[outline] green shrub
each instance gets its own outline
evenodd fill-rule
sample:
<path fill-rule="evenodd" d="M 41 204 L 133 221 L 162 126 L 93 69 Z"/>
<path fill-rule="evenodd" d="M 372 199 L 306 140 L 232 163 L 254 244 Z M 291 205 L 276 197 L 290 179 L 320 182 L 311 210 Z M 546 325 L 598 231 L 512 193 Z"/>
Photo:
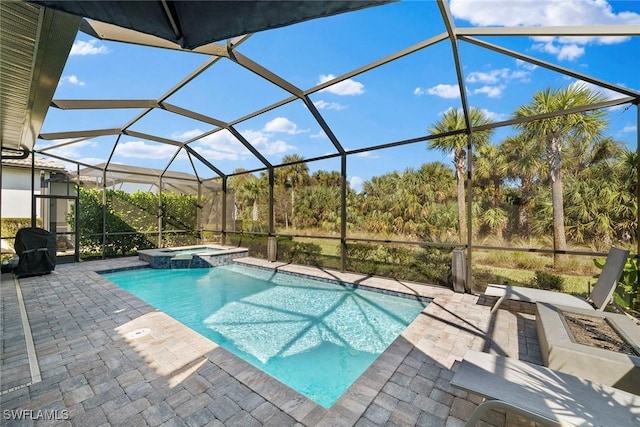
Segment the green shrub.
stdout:
<path fill-rule="evenodd" d="M 248 248 L 249 252 L 249 256 L 257 258 L 266 259 L 267 257 L 267 245 L 268 237 L 263 235 L 237 234 L 230 234 L 226 236 L 226 244 L 231 246 L 244 247 Z M 278 238 L 278 245 L 282 239 Z"/>
<path fill-rule="evenodd" d="M 437 284 L 447 286 L 451 286 L 451 251 L 432 247 L 424 247 L 420 250 L 376 244 L 355 243 L 347 245 L 347 270 L 363 274 L 377 275 L 391 278 Z"/>
<path fill-rule="evenodd" d="M 563 291 L 564 287 L 564 278 L 558 275 L 557 275 L 540 270 L 536 272 L 531 284 L 534 287 L 541 289 L 550 290 Z"/>
<path fill-rule="evenodd" d="M 107 234 L 104 250 L 104 256 L 114 256 L 135 254 L 137 250 L 157 247 L 159 201 L 162 201 L 163 230 L 169 230 L 163 234 L 163 246 L 183 246 L 197 243 L 196 221 L 197 215 L 197 196 L 166 192 L 159 197 L 156 193 L 139 191 L 132 194 L 119 190 L 106 190 L 106 209 L 103 210 L 103 189 L 93 189 L 79 188 L 79 228 L 80 252 L 82 258 L 93 257 L 102 252 L 103 236 L 103 220 Z M 73 225 L 74 211 L 68 217 L 69 224 Z"/>
<path fill-rule="evenodd" d="M 12 242 L 18 230 L 22 228 L 31 227 L 31 218 L 2 218 L 0 224 L 0 233 L 1 237 L 6 239 Z M 36 218 L 36 227 L 42 227 L 42 222 L 41 218 Z"/>
<path fill-rule="evenodd" d="M 308 242 L 301 242 L 289 240 L 280 240 L 278 243 L 278 252 L 277 257 L 278 261 L 287 262 L 298 264 L 318 266 L 322 266 L 321 258 L 322 248 L 316 244 Z"/>

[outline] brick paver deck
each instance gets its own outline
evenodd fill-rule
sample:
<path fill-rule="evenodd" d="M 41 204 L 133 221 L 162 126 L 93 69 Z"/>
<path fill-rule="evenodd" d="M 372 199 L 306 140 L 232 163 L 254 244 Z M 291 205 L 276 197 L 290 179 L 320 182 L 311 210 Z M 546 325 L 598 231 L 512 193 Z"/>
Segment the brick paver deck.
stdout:
<path fill-rule="evenodd" d="M 19 315 L 14 279 L 9 275 L 2 275 L 2 319 L 0 391 L 0 413 L 2 425 L 153 426 L 399 426 L 462 426 L 480 400 L 454 389 L 449 384 L 457 363 L 469 348 L 541 363 L 532 309 L 527 304 L 509 303 L 493 317 L 489 316 L 490 302 L 474 295 L 454 293 L 448 289 L 261 261 L 247 258 L 242 262 L 327 277 L 427 296 L 434 300 L 329 410 L 323 408 L 103 278 L 96 271 L 138 266 L 143 263 L 133 258 L 60 265 L 49 275 L 20 279 L 19 284 L 25 303 L 42 380 L 32 384 L 22 323 Z M 486 423 L 496 426 L 521 424 L 509 414 L 494 413 Z"/>

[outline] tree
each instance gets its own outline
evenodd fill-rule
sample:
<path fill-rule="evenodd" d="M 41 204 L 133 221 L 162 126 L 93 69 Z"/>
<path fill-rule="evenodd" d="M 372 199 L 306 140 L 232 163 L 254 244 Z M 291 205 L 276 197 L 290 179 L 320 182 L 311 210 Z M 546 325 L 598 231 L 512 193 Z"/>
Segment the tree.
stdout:
<path fill-rule="evenodd" d="M 311 185 L 317 185 L 331 187 L 341 187 L 342 178 L 339 172 L 335 171 L 318 170 L 312 174 L 311 179 Z"/>
<path fill-rule="evenodd" d="M 506 177 L 508 168 L 507 169 L 506 156 L 502 147 L 491 144 L 487 144 L 478 148 L 473 164 L 474 188 L 474 200 L 479 193 L 483 196 L 481 200 L 482 206 L 479 217 L 480 221 L 491 233 L 495 235 L 498 241 L 502 241 L 504 229 L 506 228 L 508 221 L 508 216 L 502 205 L 502 192 L 503 182 Z"/>
<path fill-rule="evenodd" d="M 503 141 L 501 145 L 506 157 L 506 163 L 507 169 L 506 174 L 508 178 L 519 181 L 520 187 L 519 196 L 517 204 L 517 229 L 521 236 L 529 236 L 531 231 L 529 219 L 532 201 L 535 193 L 535 183 L 540 180 L 542 171 L 544 164 L 542 160 L 542 149 L 541 145 L 537 144 L 526 135 L 522 133 L 517 135 L 509 137 Z"/>
<path fill-rule="evenodd" d="M 260 203 L 265 199 L 268 194 L 268 184 L 266 176 L 258 177 L 251 173 L 247 173 L 242 169 L 238 169 L 233 172 L 243 174 L 231 176 L 228 183 L 229 187 L 234 190 L 234 220 L 241 220 L 250 225 L 250 229 L 255 230 L 262 230 L 261 219 Z"/>
<path fill-rule="evenodd" d="M 516 125 L 531 140 L 543 145 L 545 149 L 545 156 L 550 173 L 553 223 L 553 241 L 554 251 L 565 251 L 567 248 L 564 219 L 564 201 L 562 175 L 562 151 L 567 145 L 570 138 L 596 140 L 607 126 L 604 111 L 595 110 L 552 117 Z M 514 118 L 521 118 L 548 113 L 556 112 L 593 104 L 604 100 L 603 96 L 590 90 L 585 85 L 574 84 L 555 90 L 549 88 L 535 93 L 530 103 L 517 108 L 514 113 Z M 554 266 L 567 257 L 554 252 Z"/>
<path fill-rule="evenodd" d="M 284 156 L 282 160 L 283 165 L 275 170 L 276 180 L 290 190 L 291 202 L 291 207 L 290 216 L 292 223 L 294 218 L 295 198 L 295 191 L 297 187 L 305 185 L 309 182 L 309 169 L 303 158 L 296 154 Z M 285 225 L 288 229 L 289 222 L 288 217 L 285 213 Z"/>
<path fill-rule="evenodd" d="M 465 173 L 467 166 L 467 149 L 468 135 L 463 133 L 455 135 L 437 138 L 429 141 L 429 149 L 437 149 L 449 154 L 453 154 L 453 163 L 455 168 L 457 185 L 458 211 L 460 242 L 465 241 L 466 237 L 466 213 L 465 190 Z M 430 134 L 436 135 L 456 130 L 465 129 L 466 126 L 462 110 L 456 109 L 449 109 L 444 114 L 441 120 L 432 125 L 429 129 Z M 475 107 L 470 109 L 469 114 L 469 121 L 473 127 L 489 124 L 490 121 L 483 111 Z M 490 129 L 472 133 L 472 145 L 477 148 L 487 144 L 492 134 Z"/>

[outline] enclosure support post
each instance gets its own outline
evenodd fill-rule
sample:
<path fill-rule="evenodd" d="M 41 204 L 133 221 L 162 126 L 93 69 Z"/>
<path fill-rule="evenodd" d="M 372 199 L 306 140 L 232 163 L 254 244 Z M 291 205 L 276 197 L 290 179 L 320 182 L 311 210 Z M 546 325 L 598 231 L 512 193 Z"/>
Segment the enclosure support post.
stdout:
<path fill-rule="evenodd" d="M 277 245 L 275 233 L 274 220 L 274 168 L 270 166 L 268 170 L 269 174 L 269 214 L 268 225 L 269 229 L 268 233 L 267 256 L 268 261 L 272 262 L 277 260 Z"/>
<path fill-rule="evenodd" d="M 202 208 L 201 199 L 202 195 L 201 188 L 201 183 L 202 182 L 198 181 L 197 193 L 196 208 L 196 224 L 197 240 L 197 244 L 201 244 L 202 242 L 201 218 L 202 214 Z"/>
<path fill-rule="evenodd" d="M 75 248 L 76 262 L 80 262 L 80 211 L 81 207 L 80 198 L 80 165 L 76 163 L 76 184 L 75 193 L 76 197 L 75 214 Z"/>
<path fill-rule="evenodd" d="M 106 193 L 107 189 L 106 188 L 106 166 L 103 171 L 102 180 L 102 251 L 101 249 L 102 255 L 102 259 L 105 259 L 106 243 L 106 239 L 107 235 L 106 226 L 107 198 Z"/>
<path fill-rule="evenodd" d="M 31 155 L 31 227 L 36 227 L 36 209 L 35 186 L 35 154 L 32 150 Z"/>
<path fill-rule="evenodd" d="M 270 236 L 274 234 L 275 230 L 274 223 L 274 168 L 269 166 L 268 173 L 269 186 L 268 207 L 268 233 Z"/>
<path fill-rule="evenodd" d="M 157 215 L 158 221 L 158 229 L 157 246 L 158 248 L 162 247 L 163 229 L 163 224 L 162 201 L 162 177 L 159 178 L 158 193 L 158 211 Z"/>
<path fill-rule="evenodd" d="M 341 183 L 340 190 L 341 188 L 340 197 L 341 215 L 340 238 L 340 272 L 346 272 L 346 267 L 347 255 L 348 257 L 346 242 L 347 220 L 347 203 L 346 199 L 347 189 L 347 158 L 345 153 L 341 153 Z"/>
<path fill-rule="evenodd" d="M 221 206 L 222 204 L 221 223 L 221 244 L 226 246 L 226 242 L 227 208 L 227 200 L 228 182 L 228 178 L 225 174 L 222 179 L 222 199 Z"/>
<path fill-rule="evenodd" d="M 472 161 L 473 155 L 472 151 L 473 139 L 472 133 L 469 133 L 467 140 L 467 194 L 466 213 L 467 221 L 466 219 L 467 227 L 467 247 L 466 256 L 467 256 L 465 268 L 465 276 L 464 291 L 471 293 L 472 285 L 472 273 L 471 269 L 472 263 L 472 245 L 473 241 L 472 212 L 473 193 L 472 176 Z"/>
<path fill-rule="evenodd" d="M 639 164 L 636 164 L 636 206 L 640 206 L 640 99 L 636 99 L 635 106 L 636 104 L 636 160 Z M 636 255 L 640 254 L 640 227 L 636 227 Z M 640 224 L 640 209 L 636 209 L 636 224 Z M 636 280 L 640 280 L 640 276 L 639 278 Z"/>

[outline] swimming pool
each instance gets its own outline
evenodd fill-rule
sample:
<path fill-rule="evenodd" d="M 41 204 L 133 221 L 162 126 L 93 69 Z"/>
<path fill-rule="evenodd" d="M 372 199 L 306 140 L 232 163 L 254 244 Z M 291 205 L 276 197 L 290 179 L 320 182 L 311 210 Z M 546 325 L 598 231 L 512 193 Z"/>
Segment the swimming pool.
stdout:
<path fill-rule="evenodd" d="M 369 291 L 238 264 L 234 264 L 207 269 L 148 269 L 108 273 L 103 276 L 226 349 L 326 408 L 330 407 L 426 306 L 427 302 Z"/>

